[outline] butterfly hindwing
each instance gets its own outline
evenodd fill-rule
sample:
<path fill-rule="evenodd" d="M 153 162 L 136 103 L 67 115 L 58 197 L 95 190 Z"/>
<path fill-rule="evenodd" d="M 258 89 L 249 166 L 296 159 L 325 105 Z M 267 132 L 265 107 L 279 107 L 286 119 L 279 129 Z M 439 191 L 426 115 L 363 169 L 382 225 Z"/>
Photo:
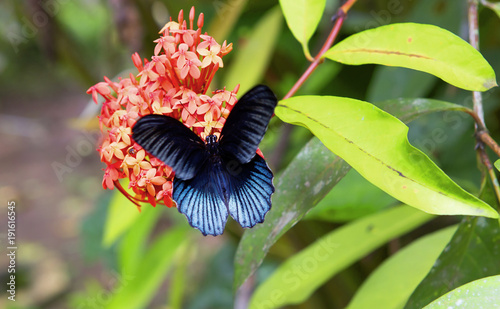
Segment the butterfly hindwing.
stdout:
<path fill-rule="evenodd" d="M 221 170 L 216 166 L 214 167 L 211 162 L 207 162 L 200 170 L 196 177 L 190 180 L 182 180 L 175 178 L 173 184 L 173 193 L 172 198 L 176 201 L 178 210 L 186 216 L 191 226 L 200 230 L 205 235 L 211 235 L 216 236 L 222 234 L 228 217 L 228 212 L 223 192 L 221 190 L 221 183 L 217 178 L 221 175 L 213 171 Z"/>
<path fill-rule="evenodd" d="M 183 180 L 191 179 L 195 176 L 207 159 L 208 155 L 205 144 L 195 133 L 186 127 L 178 120 L 164 115 L 146 115 L 137 121 L 132 130 L 133 131 L 132 138 L 142 147 L 147 151 L 172 168 L 175 172 L 176 177 Z"/>
<path fill-rule="evenodd" d="M 197 228 L 205 235 L 222 235 L 229 213 L 243 228 L 249 228 L 264 221 L 264 217 L 271 207 L 271 196 L 275 191 L 272 183 L 273 175 L 266 163 L 258 154 L 248 163 L 244 165 L 233 161 L 236 159 L 223 159 L 221 163 L 214 164 L 209 162 L 203 166 L 195 178 L 186 181 L 175 178 L 172 197 L 177 203 L 178 210 L 186 216 L 191 226 Z"/>
<path fill-rule="evenodd" d="M 254 156 L 267 128 L 269 122 L 274 112 L 277 101 L 276 97 L 272 91 L 265 85 L 259 85 L 253 88 L 240 98 L 231 111 L 222 129 L 219 145 L 222 152 L 234 156 L 240 163 L 244 164 L 250 162 Z"/>
<path fill-rule="evenodd" d="M 273 178 L 273 174 L 264 159 L 257 155 L 248 163 L 241 165 L 232 170 L 228 170 L 229 178 L 229 200 L 227 205 L 231 216 L 235 220 L 243 227 L 249 228 L 264 221 L 264 217 L 271 207 L 271 196 L 275 190 L 272 182 Z"/>

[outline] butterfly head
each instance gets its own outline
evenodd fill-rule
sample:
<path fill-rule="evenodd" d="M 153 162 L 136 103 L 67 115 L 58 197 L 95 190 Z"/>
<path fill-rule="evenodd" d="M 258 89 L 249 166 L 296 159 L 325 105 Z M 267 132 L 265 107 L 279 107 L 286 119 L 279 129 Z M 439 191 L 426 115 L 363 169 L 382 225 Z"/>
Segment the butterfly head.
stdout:
<path fill-rule="evenodd" d="M 218 151 L 218 145 L 217 136 L 215 135 L 208 135 L 205 140 L 205 142 L 210 153 L 212 154 L 216 154 Z"/>

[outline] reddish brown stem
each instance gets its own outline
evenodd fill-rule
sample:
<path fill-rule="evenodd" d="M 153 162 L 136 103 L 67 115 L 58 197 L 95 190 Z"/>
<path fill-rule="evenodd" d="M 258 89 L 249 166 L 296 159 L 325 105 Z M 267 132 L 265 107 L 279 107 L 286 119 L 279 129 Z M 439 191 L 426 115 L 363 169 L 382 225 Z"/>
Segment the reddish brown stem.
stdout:
<path fill-rule="evenodd" d="M 482 164 L 487 168 L 489 176 L 497 198 L 497 201 L 500 201 L 500 188 L 495 171 L 483 146 L 486 145 L 492 149 L 496 154 L 500 156 L 500 148 L 496 142 L 491 137 L 488 133 L 485 123 L 481 92 L 473 91 L 473 115 L 475 122 L 475 130 L 477 145 L 477 150 Z M 479 50 L 479 37 L 478 14 L 478 0 L 468 0 L 468 12 L 469 34 L 469 42 L 475 49 Z"/>
<path fill-rule="evenodd" d="M 322 47 L 314 59 L 314 60 L 290 90 L 282 99 L 286 99 L 292 97 L 309 77 L 317 67 L 321 63 L 324 61 L 322 57 L 325 52 L 329 50 L 335 40 L 344 21 L 346 14 L 348 11 L 357 0 L 348 0 L 338 11 L 336 21 L 330 33 Z"/>
<path fill-rule="evenodd" d="M 500 147 L 496 142 L 496 141 L 491 138 L 487 131 L 479 131 L 475 134 L 477 138 L 491 149 L 500 157 Z"/>
<path fill-rule="evenodd" d="M 496 195 L 497 199 L 497 201 L 500 201 L 500 188 L 498 184 L 498 180 L 496 176 L 496 173 L 491 162 L 484 149 L 485 148 L 479 147 L 477 151 L 481 160 L 481 162 L 486 168 L 488 172 L 488 174 L 491 180 L 493 185 L 492 186 Z"/>
<path fill-rule="evenodd" d="M 121 185 L 119 181 L 120 180 L 115 180 L 114 183 L 115 187 L 130 201 L 135 204 L 139 211 L 140 213 L 141 209 L 141 204 L 140 206 L 139 202 L 145 202 L 147 201 L 137 199 L 137 198 L 131 196 L 126 191 Z"/>

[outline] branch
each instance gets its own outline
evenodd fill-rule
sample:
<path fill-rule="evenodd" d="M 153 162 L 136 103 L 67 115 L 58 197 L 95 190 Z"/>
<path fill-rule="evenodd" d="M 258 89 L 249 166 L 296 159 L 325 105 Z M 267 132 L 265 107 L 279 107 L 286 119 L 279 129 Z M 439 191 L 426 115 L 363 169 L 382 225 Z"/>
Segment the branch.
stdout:
<path fill-rule="evenodd" d="M 500 186 L 497 179 L 495 171 L 492 166 L 491 162 L 485 151 L 484 146 L 486 144 L 500 156 L 500 148 L 496 142 L 491 137 L 488 133 L 485 123 L 481 92 L 473 91 L 473 110 L 475 115 L 471 115 L 475 118 L 475 132 L 477 144 L 476 148 L 482 164 L 486 167 L 490 178 L 498 201 L 500 201 Z M 469 34 L 469 43 L 477 50 L 479 50 L 479 38 L 478 15 L 478 0 L 468 0 L 468 12 Z"/>
<path fill-rule="evenodd" d="M 493 140 L 487 131 L 477 131 L 475 134 L 477 139 L 479 139 L 479 140 L 490 148 L 500 157 L 500 146 L 495 142 L 497 141 Z"/>
<path fill-rule="evenodd" d="M 479 41 L 478 18 L 478 0 L 468 0 L 469 5 L 468 10 L 469 37 L 469 43 L 477 50 L 479 50 Z M 473 94 L 473 109 L 478 118 L 478 121 L 476 121 L 476 129 L 482 130 L 486 130 L 484 119 L 484 112 L 482 102 L 482 96 L 480 92 L 474 91 Z"/>
<path fill-rule="evenodd" d="M 492 181 L 493 186 L 495 194 L 497 198 L 497 201 L 500 201 L 500 189 L 494 168 L 493 167 L 489 158 L 483 148 L 477 150 L 480 157 L 482 164 L 485 166 Z"/>

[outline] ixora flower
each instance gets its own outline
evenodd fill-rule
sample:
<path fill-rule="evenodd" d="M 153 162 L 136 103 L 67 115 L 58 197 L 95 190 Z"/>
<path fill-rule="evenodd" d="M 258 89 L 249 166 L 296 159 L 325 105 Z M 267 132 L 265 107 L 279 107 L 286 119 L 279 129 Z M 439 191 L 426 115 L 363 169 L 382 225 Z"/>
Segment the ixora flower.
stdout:
<path fill-rule="evenodd" d="M 88 89 L 87 93 L 91 94 L 97 104 L 99 94 L 104 100 L 99 118 L 100 127 L 103 137 L 99 150 L 102 163 L 106 164 L 102 184 L 105 189 L 117 189 L 140 208 L 141 201 L 154 205 L 161 204 L 172 207 L 172 184 L 175 174 L 171 168 L 156 158 L 148 155 L 131 137 L 132 133 L 131 129 L 139 118 L 151 114 L 165 115 L 179 120 L 204 140 L 209 135 L 219 136 L 224 123 L 236 101 L 236 96 L 239 86 L 231 91 L 224 89 L 213 92 L 211 97 L 207 91 L 216 71 L 223 66 L 222 58 L 232 50 L 232 44 L 227 44 L 225 40 L 221 45 L 206 33 L 202 33 L 203 14 L 199 14 L 195 28 L 195 12 L 194 7 L 190 10 L 189 19 L 185 21 L 181 10 L 177 21 L 170 21 L 160 30 L 161 37 L 155 41 L 154 56 L 149 60 L 142 61 L 138 53 L 132 54 L 132 60 L 139 73 L 122 79 L 115 83 L 104 76 L 104 82 L 100 82 Z M 120 182 L 124 178 L 128 178 L 128 189 L 123 188 Z"/>

